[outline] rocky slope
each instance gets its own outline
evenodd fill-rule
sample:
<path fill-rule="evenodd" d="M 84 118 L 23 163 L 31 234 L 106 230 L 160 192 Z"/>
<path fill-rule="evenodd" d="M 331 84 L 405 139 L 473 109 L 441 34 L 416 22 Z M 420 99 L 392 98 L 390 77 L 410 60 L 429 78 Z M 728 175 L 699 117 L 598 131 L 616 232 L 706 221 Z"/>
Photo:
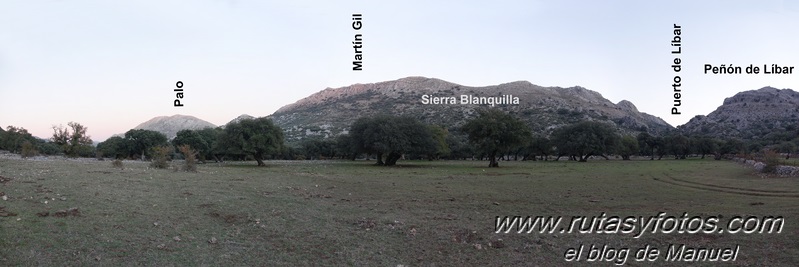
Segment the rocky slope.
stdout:
<path fill-rule="evenodd" d="M 541 87 L 526 81 L 520 81 L 491 86 L 479 87 L 465 86 L 433 78 L 417 77 L 409 77 L 397 80 L 367 84 L 359 84 L 338 88 L 328 88 L 280 109 L 270 116 L 286 133 L 287 139 L 297 139 L 306 136 L 334 136 L 346 132 L 349 125 L 359 117 L 382 113 L 414 116 L 427 123 L 436 124 L 449 128 L 458 127 L 476 114 L 474 110 L 492 106 L 488 105 L 460 104 L 460 95 L 470 95 L 480 97 L 511 95 L 519 99 L 518 105 L 497 105 L 493 107 L 504 110 L 520 118 L 529 124 L 536 133 L 547 133 L 558 126 L 583 120 L 609 121 L 616 123 L 623 132 L 631 133 L 644 130 L 656 134 L 674 128 L 660 118 L 641 112 L 629 101 L 620 101 L 617 105 L 611 102 L 598 93 L 581 87 Z M 458 104 L 422 104 L 422 95 L 430 95 L 442 97 L 456 97 Z"/>
<path fill-rule="evenodd" d="M 192 116 L 182 115 L 175 115 L 171 116 L 161 116 L 153 118 L 133 128 L 134 129 L 141 129 L 157 131 L 166 135 L 169 140 L 175 137 L 177 132 L 184 129 L 197 130 L 209 127 L 216 128 L 217 126 L 209 122 Z M 124 134 L 120 135 L 124 137 Z"/>
<path fill-rule="evenodd" d="M 745 91 L 725 99 L 722 105 L 706 116 L 700 115 L 693 118 L 687 123 L 677 128 L 687 134 L 711 136 L 725 138 L 733 137 L 747 140 L 771 138 L 776 134 L 795 133 L 799 127 L 799 93 L 790 89 L 778 89 L 771 87 L 765 87 L 757 90 Z"/>

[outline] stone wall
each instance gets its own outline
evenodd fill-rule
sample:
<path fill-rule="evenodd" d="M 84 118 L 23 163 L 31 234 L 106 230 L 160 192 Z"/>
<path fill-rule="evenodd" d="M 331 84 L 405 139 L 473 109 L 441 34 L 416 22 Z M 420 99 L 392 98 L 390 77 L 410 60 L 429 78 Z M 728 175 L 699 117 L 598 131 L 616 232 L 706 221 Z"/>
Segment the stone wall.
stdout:
<path fill-rule="evenodd" d="M 778 165 L 775 171 L 776 174 L 782 176 L 786 176 L 799 177 L 799 167 L 794 166 Z M 753 168 L 760 173 L 767 164 L 753 160 L 749 160 L 742 158 L 737 157 L 732 159 L 737 162 Z"/>

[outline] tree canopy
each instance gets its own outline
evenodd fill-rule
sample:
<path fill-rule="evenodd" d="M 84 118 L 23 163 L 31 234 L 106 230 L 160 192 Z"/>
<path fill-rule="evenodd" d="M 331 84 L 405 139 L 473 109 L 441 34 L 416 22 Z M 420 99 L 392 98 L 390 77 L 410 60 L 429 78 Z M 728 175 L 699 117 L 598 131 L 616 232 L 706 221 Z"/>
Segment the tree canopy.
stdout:
<path fill-rule="evenodd" d="M 92 151 L 92 140 L 86 133 L 87 129 L 88 128 L 76 122 L 68 122 L 68 129 L 60 125 L 52 127 L 54 132 L 51 140 L 56 144 L 62 147 L 62 149 L 67 156 L 74 157 L 80 155 L 84 156 Z"/>
<path fill-rule="evenodd" d="M 125 138 L 128 150 L 131 155 L 141 152 L 143 156 L 152 156 L 152 152 L 147 150 L 157 146 L 167 145 L 167 137 L 163 134 L 159 132 L 150 130 L 138 129 L 131 129 L 125 133 Z"/>
<path fill-rule="evenodd" d="M 257 166 L 265 166 L 264 159 L 267 156 L 279 153 L 284 145 L 284 138 L 282 129 L 277 126 L 268 118 L 262 117 L 254 119 L 243 119 L 239 121 L 228 124 L 225 128 L 220 140 L 220 147 L 226 148 L 226 153 L 252 156 L 257 162 Z"/>
<path fill-rule="evenodd" d="M 372 153 L 377 155 L 377 165 L 394 166 L 404 153 L 412 153 L 428 155 L 436 152 L 439 145 L 435 139 L 428 126 L 411 117 L 400 117 L 385 115 L 379 115 L 374 117 L 363 117 L 354 122 L 349 131 L 350 138 L 345 138 L 341 140 L 348 143 L 354 148 L 350 150 L 362 153 Z M 385 161 L 382 159 L 385 155 Z"/>
<path fill-rule="evenodd" d="M 468 135 L 469 142 L 474 145 L 477 151 L 484 153 L 488 156 L 490 160 L 489 167 L 498 167 L 497 154 L 522 145 L 528 140 L 531 135 L 529 127 L 524 123 L 518 119 L 497 109 L 484 109 L 478 111 L 478 116 L 468 121 L 462 126 L 461 130 Z"/>
<path fill-rule="evenodd" d="M 564 126 L 553 131 L 552 136 L 553 142 L 557 148 L 559 155 L 575 156 L 581 162 L 585 162 L 590 157 L 596 155 L 603 155 L 614 152 L 617 147 L 619 141 L 619 137 L 613 127 L 605 123 L 590 121 L 585 121 L 578 123 Z"/>

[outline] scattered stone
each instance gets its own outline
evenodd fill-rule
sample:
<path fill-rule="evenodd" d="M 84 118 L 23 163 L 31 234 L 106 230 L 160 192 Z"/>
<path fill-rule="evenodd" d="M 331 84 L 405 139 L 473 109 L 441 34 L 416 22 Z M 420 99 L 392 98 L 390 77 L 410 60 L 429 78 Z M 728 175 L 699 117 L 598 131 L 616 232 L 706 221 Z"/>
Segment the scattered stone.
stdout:
<path fill-rule="evenodd" d="M 182 239 L 178 236 L 174 236 L 176 237 L 173 237 L 173 240 L 177 242 L 180 242 L 181 240 Z"/>
<path fill-rule="evenodd" d="M 5 195 L 3 195 L 2 198 L 2 200 L 7 201 L 8 199 L 9 198 Z"/>
<path fill-rule="evenodd" d="M 41 217 L 45 217 L 49 216 L 49 212 L 45 212 L 47 211 L 43 212 L 40 212 L 36 214 L 37 216 Z"/>
<path fill-rule="evenodd" d="M 475 243 L 474 246 L 477 250 L 481 250 L 482 249 L 482 245 L 478 243 Z"/>
<path fill-rule="evenodd" d="M 164 243 L 157 245 L 158 250 L 159 249 L 163 249 L 162 250 L 166 248 L 166 244 L 162 244 Z"/>
<path fill-rule="evenodd" d="M 499 205 L 499 203 L 497 202 L 493 202 L 493 205 Z"/>
<path fill-rule="evenodd" d="M 207 243 L 213 244 L 217 244 L 218 242 L 216 238 L 215 237 L 211 237 L 211 239 L 207 241 L 209 242 Z"/>

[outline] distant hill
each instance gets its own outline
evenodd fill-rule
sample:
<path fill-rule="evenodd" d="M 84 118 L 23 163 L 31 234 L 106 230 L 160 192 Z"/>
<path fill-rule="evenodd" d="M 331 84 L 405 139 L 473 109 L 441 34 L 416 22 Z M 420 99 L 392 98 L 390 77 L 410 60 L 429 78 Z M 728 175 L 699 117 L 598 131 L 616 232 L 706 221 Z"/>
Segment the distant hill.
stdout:
<path fill-rule="evenodd" d="M 236 122 L 238 122 L 245 119 L 255 119 L 256 117 L 251 116 L 247 114 L 243 114 L 234 119 L 222 126 L 227 126 L 229 124 Z"/>
<path fill-rule="evenodd" d="M 209 122 L 192 116 L 182 115 L 174 115 L 172 116 L 161 116 L 153 118 L 133 128 L 134 129 L 141 129 L 157 131 L 163 133 L 170 139 L 174 138 L 177 132 L 184 129 L 199 130 L 210 127 L 215 128 L 218 126 Z"/>
<path fill-rule="evenodd" d="M 531 126 L 534 132 L 547 133 L 559 126 L 583 120 L 605 121 L 615 123 L 624 132 L 631 133 L 646 131 L 657 134 L 674 128 L 660 118 L 639 111 L 631 102 L 624 100 L 615 105 L 598 93 L 581 87 L 542 87 L 526 81 L 520 81 L 491 86 L 479 87 L 465 86 L 433 78 L 419 77 L 408 77 L 397 80 L 367 84 L 359 84 L 338 88 L 328 88 L 280 109 L 270 116 L 286 133 L 287 138 L 296 140 L 308 136 L 319 136 L 328 137 L 347 132 L 349 125 L 360 117 L 383 113 L 414 116 L 427 123 L 436 124 L 449 128 L 459 127 L 467 120 L 474 117 L 476 109 L 491 106 L 470 104 L 438 105 L 422 105 L 422 94 L 446 97 L 454 96 L 460 100 L 460 95 L 470 95 L 478 97 L 509 95 L 519 98 L 519 105 L 498 105 L 494 106 L 520 118 Z"/>
<path fill-rule="evenodd" d="M 785 139 L 791 136 L 781 137 L 775 135 L 793 134 L 793 138 L 799 135 L 799 93 L 790 89 L 778 89 L 771 87 L 765 87 L 760 89 L 741 92 L 724 100 L 723 104 L 706 116 L 700 115 L 693 118 L 687 123 L 678 127 L 683 133 L 691 135 L 702 135 L 723 138 L 738 138 L 746 140 L 767 139 Z"/>

